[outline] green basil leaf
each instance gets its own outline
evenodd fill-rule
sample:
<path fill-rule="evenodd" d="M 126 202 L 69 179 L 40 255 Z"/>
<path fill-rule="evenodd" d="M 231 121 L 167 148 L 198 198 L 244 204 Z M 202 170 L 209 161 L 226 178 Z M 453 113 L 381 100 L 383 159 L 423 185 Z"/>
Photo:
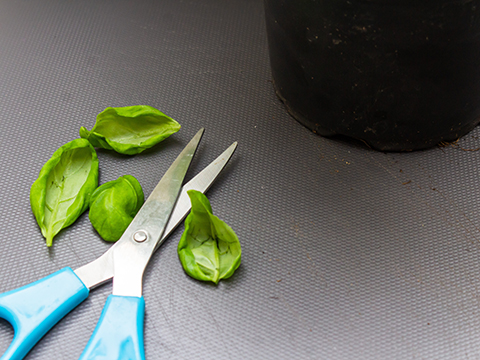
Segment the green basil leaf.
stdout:
<path fill-rule="evenodd" d="M 48 246 L 52 245 L 54 236 L 62 229 L 72 224 L 88 207 L 90 196 L 98 185 L 98 158 L 92 145 L 86 139 L 76 139 L 60 147 L 44 165 L 41 170 L 37 179 L 31 186 L 30 195 L 31 208 Z"/>
<path fill-rule="evenodd" d="M 142 105 L 137 106 L 119 107 L 109 107 L 97 115 L 96 123 L 90 132 L 85 127 L 81 127 L 80 132 L 81 137 L 89 140 L 93 146 L 113 150 L 119 153 L 130 155 L 138 154 L 155 145 L 176 132 L 180 129 L 180 125 L 174 120 L 153 107 Z"/>
<path fill-rule="evenodd" d="M 229 278 L 239 266 L 241 261 L 241 247 L 238 238 L 231 227 L 217 217 L 213 215 L 210 203 L 204 194 L 195 190 L 189 190 L 188 194 L 190 198 L 192 206 L 191 212 L 185 220 L 185 229 L 178 246 L 178 255 L 183 267 L 187 274 L 196 279 L 204 281 L 211 281 L 217 284 L 219 280 Z"/>
<path fill-rule="evenodd" d="M 96 189 L 91 197 L 90 203 L 89 218 L 93 226 L 99 234 L 104 240 L 113 242 L 118 240 L 131 222 L 143 204 L 144 202 L 144 194 L 141 186 L 137 179 L 130 175 L 126 175 L 114 180 L 103 184 Z"/>

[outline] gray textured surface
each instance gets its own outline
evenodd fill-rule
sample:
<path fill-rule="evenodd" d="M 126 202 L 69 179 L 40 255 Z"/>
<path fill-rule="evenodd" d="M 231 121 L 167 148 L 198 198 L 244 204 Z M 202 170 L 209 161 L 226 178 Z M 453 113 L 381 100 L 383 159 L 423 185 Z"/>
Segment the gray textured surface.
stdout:
<path fill-rule="evenodd" d="M 137 177 L 148 194 L 174 157 L 200 126 L 207 130 L 190 176 L 207 164 L 236 139 L 240 145 L 225 174 L 208 193 L 215 213 L 235 229 L 243 245 L 243 262 L 235 276 L 216 287 L 189 279 L 183 272 L 175 252 L 182 228 L 177 230 L 154 257 L 146 273 L 144 291 L 146 306 L 145 345 L 148 359 L 480 359 L 480 279 L 479 153 L 452 146 L 405 154 L 375 152 L 357 144 L 318 137 L 292 120 L 273 93 L 261 0 L 135 1 L 0 1 L 0 224 L 0 293 L 31 282 L 65 266 L 78 267 L 103 253 L 110 246 L 98 238 L 85 215 L 56 238 L 53 248 L 48 250 L 32 215 L 28 199 L 29 189 L 42 165 L 59 146 L 77 137 L 79 126 L 93 127 L 96 114 L 108 106 L 151 104 L 179 121 L 184 129 L 158 147 L 139 156 L 127 157 L 99 150 L 102 183 L 128 173 Z M 87 300 L 48 333 L 26 358 L 30 359 L 77 359 L 91 335 L 111 286 L 96 289 Z M 0 321 L 0 353 L 5 350 L 14 333 L 6 321 Z M 473 149 L 480 146 L 477 129 L 459 142 L 460 147 Z"/>

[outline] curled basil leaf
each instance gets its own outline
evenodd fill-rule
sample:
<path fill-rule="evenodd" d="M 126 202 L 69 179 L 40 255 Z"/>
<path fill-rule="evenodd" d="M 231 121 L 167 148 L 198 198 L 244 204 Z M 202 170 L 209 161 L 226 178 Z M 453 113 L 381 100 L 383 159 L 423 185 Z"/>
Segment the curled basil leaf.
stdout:
<path fill-rule="evenodd" d="M 113 150 L 119 153 L 130 155 L 138 154 L 155 145 L 176 132 L 180 129 L 180 125 L 174 120 L 153 107 L 142 105 L 137 106 L 117 107 L 109 107 L 97 115 L 96 123 L 90 132 L 85 127 L 81 127 L 80 132 L 81 137 L 89 140 L 93 146 Z"/>
<path fill-rule="evenodd" d="M 131 222 L 143 204 L 144 202 L 144 194 L 140 184 L 137 179 L 130 175 L 126 175 L 114 180 L 103 184 L 96 189 L 91 197 L 90 203 L 89 218 L 93 226 L 99 234 L 104 240 L 113 242 L 118 240 Z"/>
<path fill-rule="evenodd" d="M 178 255 L 183 267 L 187 274 L 196 279 L 204 281 L 211 281 L 217 284 L 219 280 L 229 278 L 239 266 L 241 261 L 241 247 L 238 238 L 231 227 L 217 217 L 213 215 L 210 203 L 204 194 L 195 190 L 189 190 L 188 194 L 190 198 L 192 206 L 191 212 L 185 220 L 185 229 L 178 246 Z"/>
<path fill-rule="evenodd" d="M 41 170 L 37 179 L 31 186 L 30 195 L 31 207 L 43 235 L 46 239 L 47 246 L 51 246 L 55 235 L 64 228 L 72 224 L 88 207 L 90 196 L 98 185 L 98 159 L 95 151 L 91 144 L 85 139 L 76 139 L 60 147 L 44 165 Z"/>

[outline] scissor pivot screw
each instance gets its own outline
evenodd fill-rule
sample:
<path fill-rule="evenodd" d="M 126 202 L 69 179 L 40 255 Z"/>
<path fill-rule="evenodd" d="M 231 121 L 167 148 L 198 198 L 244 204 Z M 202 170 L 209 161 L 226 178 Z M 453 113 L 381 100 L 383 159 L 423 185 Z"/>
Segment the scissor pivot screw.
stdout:
<path fill-rule="evenodd" d="M 147 240 L 147 235 L 145 231 L 141 230 L 134 233 L 133 238 L 136 242 L 143 242 Z"/>

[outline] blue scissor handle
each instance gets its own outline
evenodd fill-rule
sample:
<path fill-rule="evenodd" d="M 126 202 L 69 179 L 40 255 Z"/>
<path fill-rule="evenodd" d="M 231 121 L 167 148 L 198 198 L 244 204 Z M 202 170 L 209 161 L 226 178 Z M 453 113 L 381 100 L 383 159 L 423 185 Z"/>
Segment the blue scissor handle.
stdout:
<path fill-rule="evenodd" d="M 89 290 L 77 276 L 71 268 L 66 267 L 44 278 L 15 290 L 0 294 L 0 316 L 12 324 L 15 332 L 12 342 L 0 360 L 21 360 L 44 335 L 50 329 L 62 318 L 89 296 Z"/>
<path fill-rule="evenodd" d="M 139 297 L 111 295 L 107 298 L 106 303 L 96 327 L 87 345 L 79 359 L 80 360 L 145 360 L 143 337 L 143 330 L 145 303 L 143 297 Z"/>

